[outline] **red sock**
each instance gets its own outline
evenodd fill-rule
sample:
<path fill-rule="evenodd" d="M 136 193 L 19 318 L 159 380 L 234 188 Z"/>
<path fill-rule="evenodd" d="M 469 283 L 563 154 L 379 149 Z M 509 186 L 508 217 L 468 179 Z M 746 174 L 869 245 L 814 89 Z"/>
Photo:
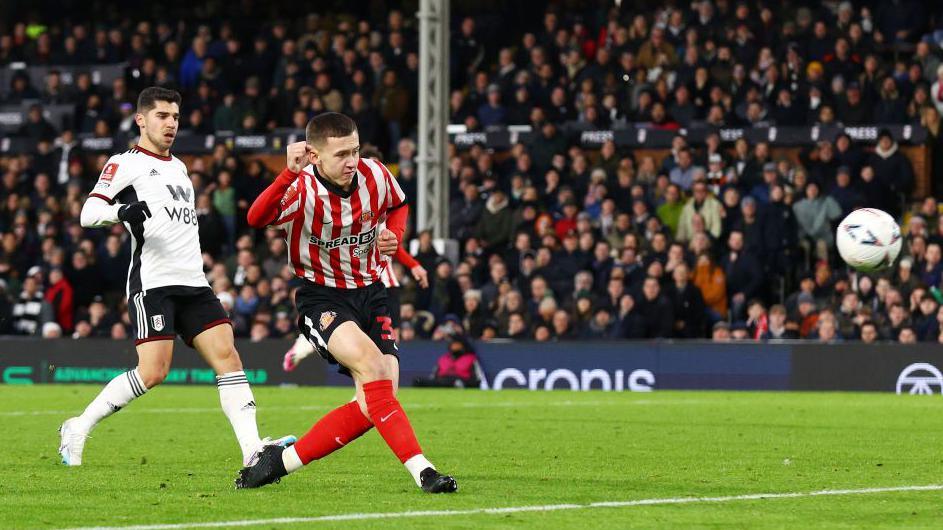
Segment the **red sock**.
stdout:
<path fill-rule="evenodd" d="M 334 409 L 323 417 L 302 437 L 295 443 L 294 447 L 303 464 L 307 465 L 311 461 L 323 458 L 364 434 L 373 426 L 369 419 L 363 415 L 357 402 L 353 401 Z"/>
<path fill-rule="evenodd" d="M 368 412 L 377 430 L 397 457 L 404 463 L 410 458 L 422 453 L 421 449 L 407 416 L 393 393 L 393 385 L 391 380 L 381 380 L 364 384 L 363 389 Z"/>

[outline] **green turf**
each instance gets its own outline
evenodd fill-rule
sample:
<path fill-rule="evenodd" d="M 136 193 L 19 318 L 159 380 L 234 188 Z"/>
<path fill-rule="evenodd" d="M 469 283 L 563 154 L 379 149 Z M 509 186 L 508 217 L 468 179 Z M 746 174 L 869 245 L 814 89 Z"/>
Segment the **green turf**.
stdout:
<path fill-rule="evenodd" d="M 403 390 L 401 397 L 428 457 L 459 480 L 460 493 L 449 496 L 422 495 L 375 432 L 278 484 L 258 490 L 236 492 L 231 485 L 241 458 L 213 387 L 162 387 L 100 424 L 87 444 L 83 468 L 66 468 L 58 464 L 56 428 L 63 419 L 76 413 L 100 390 L 95 386 L 0 386 L 0 415 L 5 450 L 0 454 L 0 528 L 54 528 L 219 521 L 361 513 L 467 509 L 607 501 L 943 484 L 943 400 L 938 396 L 899 396 L 887 394 L 656 392 L 649 394 L 503 391 Z M 250 528 L 479 528 L 486 527 L 531 528 L 724 528 L 757 527 L 781 528 L 940 527 L 943 522 L 943 491 L 924 491 L 674 505 L 582 509 L 534 513 L 484 514 L 265 525 Z M 323 413 L 351 396 L 346 388 L 254 388 L 263 435 L 302 434 Z"/>

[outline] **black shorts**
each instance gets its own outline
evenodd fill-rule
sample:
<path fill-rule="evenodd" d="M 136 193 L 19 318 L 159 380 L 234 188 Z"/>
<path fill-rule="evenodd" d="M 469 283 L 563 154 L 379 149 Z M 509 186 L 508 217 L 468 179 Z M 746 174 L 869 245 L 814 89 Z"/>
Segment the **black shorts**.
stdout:
<path fill-rule="evenodd" d="M 155 340 L 173 340 L 178 334 L 189 347 L 197 335 L 210 328 L 223 324 L 231 324 L 229 317 L 213 290 L 209 287 L 167 286 L 130 294 L 128 305 L 128 310 L 135 334 L 136 345 Z"/>
<path fill-rule="evenodd" d="M 341 324 L 348 321 L 353 322 L 368 335 L 382 353 L 398 357 L 388 302 L 387 289 L 379 281 L 363 288 L 353 289 L 332 288 L 306 281 L 296 294 L 296 304 L 299 315 L 299 329 L 319 354 L 331 364 L 339 364 L 328 350 L 327 345 L 333 332 Z M 343 374 L 350 375 L 348 368 L 340 366 L 338 371 Z"/>

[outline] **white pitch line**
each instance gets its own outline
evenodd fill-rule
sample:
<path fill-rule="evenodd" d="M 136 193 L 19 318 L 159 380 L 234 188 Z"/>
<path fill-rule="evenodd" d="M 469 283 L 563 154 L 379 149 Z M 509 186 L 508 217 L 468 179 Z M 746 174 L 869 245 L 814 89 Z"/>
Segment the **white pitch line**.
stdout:
<path fill-rule="evenodd" d="M 567 401 L 533 402 L 460 403 L 447 405 L 422 403 L 412 404 L 404 403 L 403 407 L 408 410 L 417 409 L 425 409 L 486 408 L 546 407 L 550 406 L 567 407 L 612 406 L 684 405 L 694 404 L 701 401 L 694 400 L 659 401 L 651 400 L 626 401 Z M 132 409 L 132 414 L 155 413 L 161 414 L 174 413 L 186 414 L 191 413 L 216 413 L 221 411 L 220 407 L 186 407 L 182 408 L 150 408 Z M 59 415 L 76 413 L 76 410 L 34 410 L 30 411 L 0 411 L 0 417 Z M 331 410 L 336 404 L 329 405 L 269 406 L 259 406 L 258 410 L 263 413 L 267 411 L 318 410 Z"/>
<path fill-rule="evenodd" d="M 853 495 L 900 492 L 943 491 L 943 485 L 925 485 L 853 489 L 827 490 L 807 492 L 767 493 L 709 497 L 654 498 L 624 501 L 609 501 L 580 504 L 563 504 L 520 506 L 455 510 L 443 510 L 340 514 L 310 517 L 293 517 L 245 520 L 183 523 L 102 527 L 80 527 L 65 530 L 174 530 L 198 528 L 240 527 L 342 521 L 413 518 L 485 514 L 494 515 L 528 512 L 543 512 L 585 509 L 704 503 L 721 503 L 743 501 Z"/>

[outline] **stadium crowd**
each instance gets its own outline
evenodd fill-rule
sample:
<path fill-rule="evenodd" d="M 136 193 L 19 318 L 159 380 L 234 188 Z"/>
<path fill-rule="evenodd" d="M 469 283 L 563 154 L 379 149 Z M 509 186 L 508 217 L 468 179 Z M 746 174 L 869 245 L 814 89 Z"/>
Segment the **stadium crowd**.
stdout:
<path fill-rule="evenodd" d="M 678 134 L 664 159 L 620 149 L 610 141 L 594 152 L 570 144 L 562 130 L 567 122 L 676 130 L 696 124 L 710 126 L 919 124 L 927 128 L 933 169 L 940 169 L 943 71 L 933 19 L 922 2 L 904 0 L 856 8 L 848 1 L 814 9 L 722 1 L 632 12 L 629 4 L 577 13 L 547 10 L 538 28 L 507 29 L 504 39 L 469 15 L 454 21 L 451 49 L 451 119 L 473 131 L 504 124 L 529 124 L 536 140 L 497 154 L 479 146 L 450 152 L 450 236 L 461 243 L 458 263 L 436 253 L 429 233 L 418 233 L 418 261 L 429 271 L 431 287 L 419 290 L 402 269 L 402 340 L 440 336 L 459 326 L 473 338 L 526 340 L 708 338 L 719 341 L 772 339 L 942 341 L 943 215 L 934 197 L 911 204 L 914 170 L 889 132 L 882 130 L 874 149 L 845 135 L 804 148 L 796 159 L 775 156 L 769 143 L 723 142 L 717 133 L 695 147 Z M 184 96 L 180 134 L 229 130 L 244 134 L 303 127 L 310 117 L 326 110 L 346 112 L 357 121 L 362 141 L 380 150 L 410 199 L 416 198 L 417 31 L 414 20 L 393 9 L 384 20 L 312 14 L 294 21 L 222 20 L 216 24 L 121 19 L 110 25 L 25 20 L 0 29 L 0 66 L 128 63 L 127 76 L 103 87 L 81 72 L 68 87 L 54 68 L 40 87 L 18 74 L 0 93 L 0 105 L 34 103 L 18 135 L 36 140 L 35 153 L 0 158 L 0 333 L 126 339 L 129 327 L 124 289 L 130 243 L 121 225 L 106 232 L 81 229 L 78 212 L 107 157 L 82 153 L 77 137 L 132 133 L 136 91 L 154 84 L 177 88 Z M 292 292 L 299 282 L 286 265 L 286 246 L 276 230 L 252 231 L 245 225 L 245 209 L 274 176 L 260 160 L 239 156 L 217 144 L 211 158 L 190 164 L 208 279 L 233 317 L 237 337 L 294 337 Z M 846 270 L 834 250 L 834 228 L 844 215 L 862 205 L 884 209 L 904 222 L 904 257 L 885 274 L 865 275 Z M 72 123 L 50 124 L 41 112 L 44 104 L 75 105 Z"/>

